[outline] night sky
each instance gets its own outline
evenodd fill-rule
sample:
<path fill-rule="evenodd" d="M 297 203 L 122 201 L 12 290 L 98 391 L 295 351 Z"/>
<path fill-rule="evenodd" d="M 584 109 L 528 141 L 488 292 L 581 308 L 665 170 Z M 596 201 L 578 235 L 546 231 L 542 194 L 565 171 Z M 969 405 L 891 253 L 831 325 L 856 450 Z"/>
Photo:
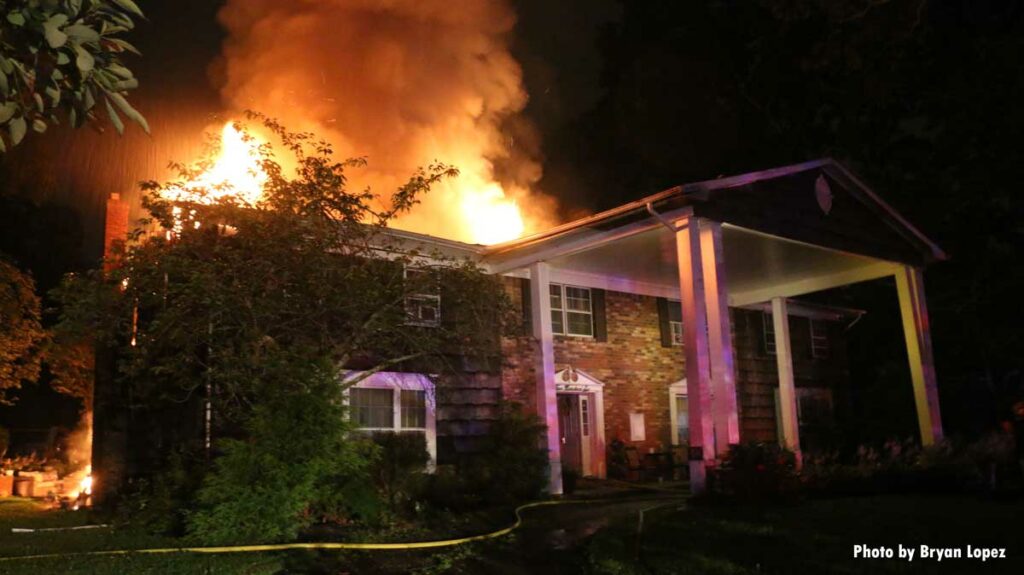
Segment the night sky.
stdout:
<path fill-rule="evenodd" d="M 980 391 L 991 408 L 979 417 L 989 423 L 1022 389 L 1024 342 L 1019 334 L 1020 315 L 1005 306 L 1024 289 L 1021 262 L 1024 211 L 1019 183 L 1024 127 L 1024 13 L 1019 2 L 894 0 L 865 10 L 866 2 L 767 1 L 619 2 L 612 0 L 515 1 L 519 20 L 510 45 L 521 65 L 530 100 L 522 117 L 509 123 L 529 121 L 539 133 L 545 173 L 538 188 L 560 200 L 564 218 L 608 208 L 676 184 L 832 156 L 862 175 L 885 198 L 953 256 L 928 274 L 940 382 L 949 421 L 965 428 L 982 425 L 952 407 Z M 50 268 L 68 267 L 98 258 L 104 200 L 110 192 L 127 190 L 174 159 L 189 158 L 203 128 L 220 119 L 220 52 L 224 34 L 216 20 L 217 3 L 201 0 L 142 3 L 149 19 L 131 37 L 145 55 L 131 63 L 142 85 L 131 97 L 152 125 L 152 139 L 131 126 L 126 136 L 57 130 L 31 137 L 0 161 L 0 189 L 48 205 L 69 207 L 79 216 L 83 249 Z M 75 237 L 74 224 L 54 235 Z"/>

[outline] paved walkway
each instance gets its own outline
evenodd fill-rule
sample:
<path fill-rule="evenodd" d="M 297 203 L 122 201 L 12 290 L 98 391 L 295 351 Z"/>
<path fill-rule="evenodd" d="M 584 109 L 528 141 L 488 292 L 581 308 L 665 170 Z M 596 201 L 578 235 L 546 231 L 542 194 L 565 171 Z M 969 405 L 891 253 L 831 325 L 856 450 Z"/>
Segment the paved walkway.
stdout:
<path fill-rule="evenodd" d="M 646 489 L 610 482 L 588 482 L 568 499 L 581 500 L 577 503 L 531 509 L 525 512 L 523 525 L 513 535 L 477 548 L 471 571 L 499 575 L 575 574 L 583 572 L 586 558 L 580 549 L 592 535 L 614 523 L 629 522 L 639 525 L 640 512 L 668 505 L 685 505 L 684 494 L 679 485 L 672 486 L 655 484 Z M 599 497 L 600 502 L 585 502 Z"/>

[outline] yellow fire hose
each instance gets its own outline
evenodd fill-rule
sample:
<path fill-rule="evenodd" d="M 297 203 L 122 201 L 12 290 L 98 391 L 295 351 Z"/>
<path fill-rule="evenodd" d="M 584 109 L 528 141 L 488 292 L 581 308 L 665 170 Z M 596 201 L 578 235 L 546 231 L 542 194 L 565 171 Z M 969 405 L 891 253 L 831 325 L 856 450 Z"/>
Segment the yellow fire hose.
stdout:
<path fill-rule="evenodd" d="M 32 560 L 79 556 L 92 556 L 144 554 L 195 553 L 215 554 L 227 553 L 269 552 L 291 550 L 406 550 L 448 547 L 500 537 L 510 533 L 522 525 L 521 512 L 526 509 L 545 506 L 568 504 L 588 504 L 627 500 L 618 498 L 607 498 L 603 499 L 569 500 L 551 500 L 535 502 L 522 505 L 515 509 L 515 522 L 510 526 L 488 533 L 453 539 L 419 542 L 397 543 L 373 543 L 317 542 L 208 547 L 184 547 L 93 551 L 0 557 L 0 563 L 19 560 Z M 667 489 L 633 485 L 642 489 L 672 493 L 680 498 L 686 498 L 687 494 Z"/>

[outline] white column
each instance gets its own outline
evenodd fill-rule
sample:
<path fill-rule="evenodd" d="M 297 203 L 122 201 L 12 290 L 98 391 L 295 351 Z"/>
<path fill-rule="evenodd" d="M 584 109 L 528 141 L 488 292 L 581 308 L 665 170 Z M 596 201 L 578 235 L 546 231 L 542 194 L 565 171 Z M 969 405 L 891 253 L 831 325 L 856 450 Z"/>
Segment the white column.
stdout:
<path fill-rule="evenodd" d="M 716 452 L 720 454 L 726 453 L 730 446 L 740 443 L 732 336 L 728 304 L 728 296 L 722 240 L 721 223 L 700 219 L 700 229 L 702 264 L 707 312 L 708 332 L 710 345 L 711 403 Z"/>
<path fill-rule="evenodd" d="M 923 276 L 920 270 L 911 266 L 904 266 L 896 272 L 896 282 L 909 361 L 922 444 L 931 445 L 943 439 L 943 434 L 936 379 L 931 344 L 929 319 L 924 295 Z"/>
<path fill-rule="evenodd" d="M 546 262 L 537 262 L 530 266 L 530 291 L 533 334 L 539 345 L 539 352 L 535 357 L 537 414 L 546 425 L 547 443 L 550 473 L 549 482 L 549 493 L 557 495 L 562 493 L 562 476 L 558 422 L 558 409 L 555 380 L 553 338 L 550 301 L 550 268 Z"/>
<path fill-rule="evenodd" d="M 797 465 L 800 465 L 801 459 L 797 413 L 797 403 L 792 362 L 791 342 L 790 338 L 787 303 L 785 298 L 778 297 L 771 300 L 779 383 L 779 394 L 781 421 L 777 423 L 782 427 L 783 446 L 796 454 Z"/>
<path fill-rule="evenodd" d="M 696 218 L 685 218 L 675 222 L 678 268 L 682 305 L 684 348 L 686 363 L 689 420 L 690 424 L 690 488 L 693 493 L 703 492 L 706 486 L 705 468 L 708 463 L 713 465 L 715 457 L 714 431 L 711 413 L 710 380 L 710 363 L 705 298 L 704 275 L 702 271 L 701 240 Z"/>

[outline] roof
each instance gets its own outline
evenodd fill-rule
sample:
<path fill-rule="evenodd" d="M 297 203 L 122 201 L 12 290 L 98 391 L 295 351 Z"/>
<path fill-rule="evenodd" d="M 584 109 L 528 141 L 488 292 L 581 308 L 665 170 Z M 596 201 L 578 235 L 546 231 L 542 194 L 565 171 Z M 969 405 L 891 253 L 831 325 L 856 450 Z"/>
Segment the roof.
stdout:
<path fill-rule="evenodd" d="M 692 215 L 783 238 L 844 252 L 920 266 L 947 259 L 945 252 L 874 192 L 855 174 L 831 157 L 733 176 L 680 185 L 617 207 L 514 240 L 488 246 L 470 244 L 402 230 L 393 230 L 394 235 L 416 244 L 435 246 L 482 258 L 484 262 L 501 263 L 500 269 L 509 269 L 509 262 L 526 261 L 549 245 L 586 241 L 598 233 L 605 234 L 660 225 L 658 215 L 671 219 Z"/>

